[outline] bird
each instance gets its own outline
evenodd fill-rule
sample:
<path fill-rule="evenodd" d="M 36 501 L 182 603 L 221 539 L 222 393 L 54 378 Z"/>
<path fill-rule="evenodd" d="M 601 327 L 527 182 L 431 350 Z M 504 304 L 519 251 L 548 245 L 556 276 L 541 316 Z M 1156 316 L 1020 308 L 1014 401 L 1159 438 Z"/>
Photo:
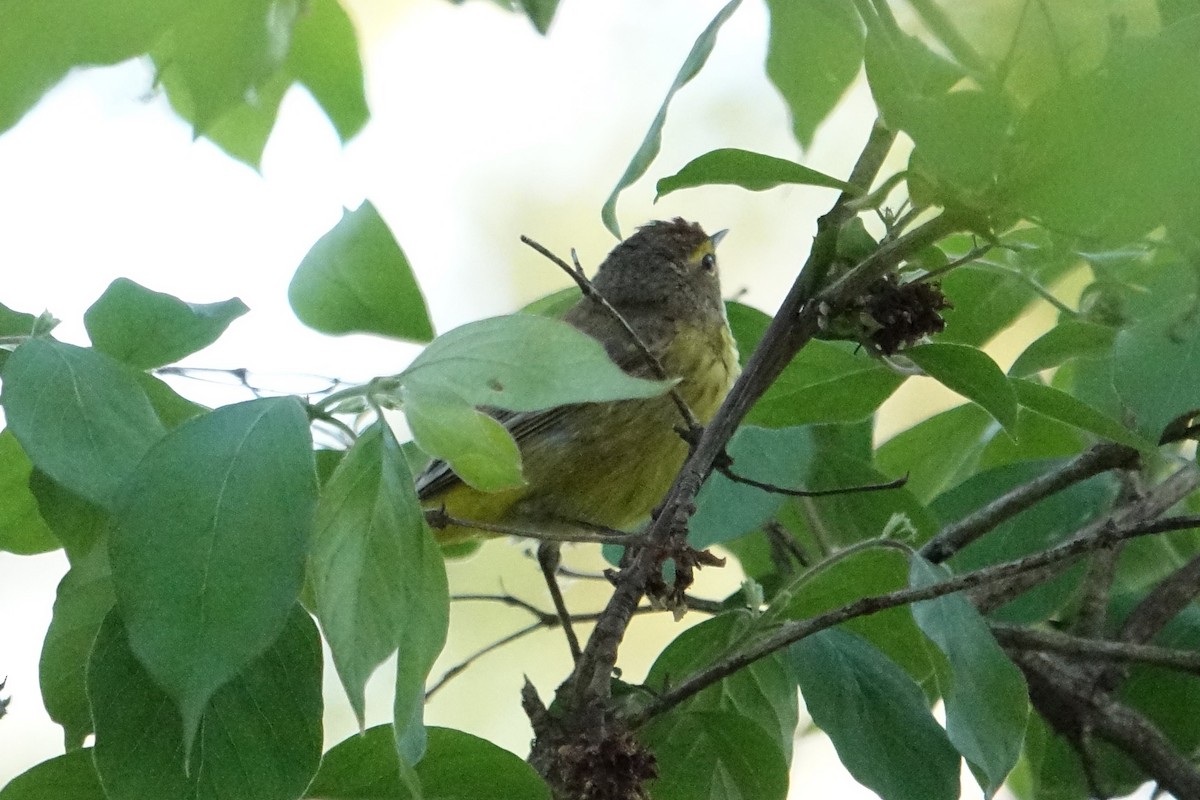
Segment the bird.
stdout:
<path fill-rule="evenodd" d="M 675 399 L 665 396 L 565 405 L 539 411 L 517 413 L 485 408 L 513 435 L 521 455 L 524 485 L 496 492 L 483 492 L 464 483 L 443 460 L 432 460 L 416 478 L 417 497 L 426 510 L 442 510 L 450 519 L 512 526 L 523 530 L 564 531 L 585 528 L 627 531 L 648 517 L 663 498 L 688 455 L 688 444 L 679 433 L 685 421 Z M 722 298 L 716 250 L 726 230 L 709 236 L 698 224 L 677 218 L 649 222 L 613 248 L 601 264 L 590 284 L 611 309 L 587 292 L 562 316 L 565 322 L 602 343 L 609 357 L 628 374 L 643 378 L 676 380 L 675 391 L 701 426 L 712 418 L 739 374 L 739 359 Z M 443 547 L 480 539 L 487 535 L 467 526 L 449 524 L 434 532 Z M 549 584 L 557 569 L 558 543 L 544 542 L 538 553 Z M 550 589 L 561 617 L 565 613 L 555 582 Z"/>

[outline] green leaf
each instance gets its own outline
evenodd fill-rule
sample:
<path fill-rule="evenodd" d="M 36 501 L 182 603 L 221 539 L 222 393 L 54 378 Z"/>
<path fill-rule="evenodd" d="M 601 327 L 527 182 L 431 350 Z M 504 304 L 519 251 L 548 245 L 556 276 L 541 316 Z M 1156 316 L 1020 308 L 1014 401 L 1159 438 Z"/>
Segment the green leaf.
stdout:
<path fill-rule="evenodd" d="M 432 338 L 433 331 L 425 304 L 408 261 L 386 224 L 368 200 L 354 211 L 346 210 L 338 224 L 313 245 L 297 269 L 289 287 L 288 297 L 294 312 L 303 323 L 319 331 L 335 335 L 356 332 L 373 333 L 411 341 L 426 342 Z"/>
<path fill-rule="evenodd" d="M 853 191 L 849 184 L 789 160 L 733 148 L 724 148 L 711 151 L 692 160 L 674 175 L 658 180 L 656 200 L 677 190 L 715 184 L 736 185 L 752 191 L 760 191 L 787 184 L 799 184 L 834 188 Z"/>
<path fill-rule="evenodd" d="M 358 46 L 358 37 L 351 19 L 337 0 L 312 0 L 303 9 L 296 22 L 285 68 L 309 91 L 328 116 L 343 143 L 354 137 L 364 126 L 370 115 L 364 91 L 362 62 Z"/>
<path fill-rule="evenodd" d="M 490 492 L 519 487 L 525 484 L 521 469 L 521 454 L 515 441 L 503 424 L 450 392 L 433 390 L 402 393 L 406 419 L 417 445 L 428 455 L 446 461 L 464 482 L 482 491 Z"/>
<path fill-rule="evenodd" d="M 36 315 L 15 311 L 0 303 L 0 336 L 26 336 L 32 334 L 37 320 Z"/>
<path fill-rule="evenodd" d="M 652 397 L 664 394 L 671 382 L 642 380 L 628 375 L 610 360 L 601 343 L 564 322 L 543 317 L 520 314 L 475 321 L 445 333 L 429 345 L 398 378 L 406 393 L 438 391 L 450 392 L 474 406 L 487 406 L 517 411 L 533 411 L 566 404 Z"/>
<path fill-rule="evenodd" d="M 316 498 L 315 471 L 307 417 L 295 398 L 268 398 L 227 406 L 182 424 L 153 448 L 126 482 L 110 540 L 110 554 L 117 596 L 132 648 L 154 678 L 179 705 L 184 725 L 184 744 L 190 747 L 205 707 L 215 692 L 263 651 L 281 629 L 293 607 L 302 584 Z"/>
<path fill-rule="evenodd" d="M 908 587 L 908 553 L 893 547 L 874 546 L 862 548 L 834 557 L 782 589 L 772 601 L 762 620 L 765 629 L 778 621 L 806 619 L 840 607 L 866 596 L 890 593 Z M 900 607 L 850 620 L 838 627 L 859 635 L 880 649 L 917 682 L 926 683 L 934 677 L 934 667 L 928 653 L 925 638 L 917 627 L 908 608 Z"/>
<path fill-rule="evenodd" d="M 983 446 L 998 428 L 990 416 L 979 406 L 968 403 L 930 417 L 889 439 L 875 452 L 875 465 L 885 475 L 909 475 L 905 487 L 919 501 L 927 503 L 935 496 L 971 472 Z"/>
<path fill-rule="evenodd" d="M 62 546 L 41 517 L 37 503 L 28 483 L 33 470 L 32 464 L 9 429 L 0 433 L 0 550 L 22 555 L 29 555 L 54 550 Z"/>
<path fill-rule="evenodd" d="M 235 797 L 241 800 L 290 800 L 301 795 L 319 767 L 322 740 L 321 651 L 319 634 L 313 620 L 297 606 L 291 611 L 278 637 L 213 696 L 203 710 L 198 742 L 189 759 L 178 709 L 133 653 L 118 612 L 110 613 L 99 633 L 88 669 L 87 683 L 96 725 L 95 762 L 109 800 L 216 800 Z"/>
<path fill-rule="evenodd" d="M 193 110 L 191 119 L 196 135 L 204 134 L 225 112 L 241 104 L 282 66 L 289 50 L 293 27 L 300 13 L 300 0 L 213 0 L 213 2 L 190 6 L 174 28 L 169 55 L 160 66 L 168 70 L 176 70 L 190 97 Z"/>
<path fill-rule="evenodd" d="M 1122 403 L 1132 412 L 1139 432 L 1152 442 L 1158 442 L 1168 424 L 1180 416 L 1200 411 L 1200 325 L 1193 321 L 1161 319 L 1151 320 L 1121 332 L 1117 337 L 1114 351 L 1113 374 L 1114 385 Z"/>
<path fill-rule="evenodd" d="M 915 622 L 947 658 L 951 672 L 949 681 L 942 689 L 946 710 L 946 731 L 950 741 L 973 767 L 988 798 L 993 797 L 1017 761 L 1024 737 L 1029 708 L 1028 690 L 1021 672 L 1000 648 L 979 612 L 962 595 L 948 595 L 912 605 Z M 948 571 L 914 554 L 910 574 L 911 585 L 915 588 L 936 584 L 949 578 Z"/>
<path fill-rule="evenodd" d="M 1111 350 L 1117 331 L 1110 327 L 1074 319 L 1061 322 L 1028 346 L 1010 367 L 1008 375 L 1015 377 L 1025 378 L 1047 369 L 1057 367 L 1070 360 L 1080 358 L 1098 357 Z"/>
<path fill-rule="evenodd" d="M 237 298 L 213 304 L 188 304 L 170 295 L 152 291 L 128 279 L 119 278 L 112 282 L 101 297 L 85 312 L 84 322 L 95 349 L 111 356 L 137 369 L 150 369 L 172 363 L 213 343 L 233 320 L 247 312 L 248 308 Z"/>
<path fill-rule="evenodd" d="M 638 736 L 654 753 L 659 774 L 649 785 L 650 794 L 656 800 L 735 800 L 740 797 L 758 800 L 784 800 L 788 787 L 788 767 L 780 747 L 760 725 L 736 713 L 707 711 L 703 712 L 673 712 L 647 726 Z"/>
<path fill-rule="evenodd" d="M 1115 495 L 1115 482 L 1108 475 L 1100 475 L 1067 488 L 1012 517 L 960 551 L 949 560 L 954 572 L 965 572 L 985 566 L 1015 559 L 1056 545 L 1104 512 Z M 1061 460 L 1016 463 L 979 473 L 935 499 L 929 508 L 945 524 L 954 523 L 1013 489 L 1061 465 Z M 1069 599 L 1081 576 L 1080 567 L 1074 567 L 1052 580 L 1035 587 L 992 614 L 996 618 L 1014 622 L 1030 622 L 1045 619 Z"/>
<path fill-rule="evenodd" d="M 786 500 L 786 496 L 731 481 L 719 473 L 714 473 L 705 483 L 696 500 L 697 509 L 689 524 L 689 540 L 694 547 L 701 549 L 722 543 L 756 529 L 773 517 Z M 815 457 L 816 449 L 808 428 L 762 429 L 747 425 L 740 427 L 726 448 L 733 461 L 732 471 L 737 475 L 786 488 L 807 488 L 799 484 L 811 470 L 809 462 Z"/>
<path fill-rule="evenodd" d="M 1110 440 L 1148 452 L 1156 448 L 1153 443 L 1135 434 L 1115 420 L 1080 400 L 1062 391 L 1035 381 L 1013 378 L 1011 382 L 1019 403 L 1024 407 L 1043 415 Z"/>
<path fill-rule="evenodd" d="M 859 637 L 837 628 L 816 633 L 790 646 L 788 652 L 813 722 L 829 735 L 844 766 L 862 784 L 877 793 L 884 800 L 952 800 L 959 797 L 959 759 L 946 734 L 930 714 L 920 688 L 886 656 Z"/>
<path fill-rule="evenodd" d="M 547 295 L 532 302 L 520 309 L 520 313 L 559 319 L 582 298 L 582 293 L 578 286 L 571 286 Z"/>
<path fill-rule="evenodd" d="M 106 547 L 94 546 L 85 556 L 74 559 L 71 568 L 59 583 L 52 617 L 39 662 L 39 675 L 43 702 L 50 717 L 64 728 L 64 740 L 67 751 L 81 748 L 87 735 L 94 731 L 86 686 L 86 668 L 91 650 L 102 623 L 115 601 Z"/>
<path fill-rule="evenodd" d="M 733 713 L 756 723 L 769 733 L 789 763 L 798 722 L 798 706 L 794 680 L 782 655 L 776 654 L 754 662 L 687 700 L 676 713 L 692 713 L 702 711 L 720 711 Z M 756 622 L 749 612 L 740 611 L 721 614 L 681 633 L 661 652 L 649 670 L 644 684 L 657 694 L 700 669 L 716 662 L 752 633 Z"/>
<path fill-rule="evenodd" d="M 316 530 L 310 558 L 310 572 L 315 591 L 316 611 L 339 675 L 362 727 L 365 713 L 364 687 L 373 670 L 400 647 L 402 660 L 417 664 L 426 673 L 443 646 L 448 623 L 449 604 L 445 570 L 439 549 L 428 529 L 413 486 L 413 478 L 402 451 L 389 428 L 378 422 L 360 436 L 324 487 L 316 512 Z M 418 685 L 405 687 L 409 698 L 423 693 L 424 674 Z"/>
<path fill-rule="evenodd" d="M 139 373 L 134 377 L 145 392 L 161 423 L 168 429 L 173 429 L 183 422 L 211 410 L 208 408 L 183 397 L 162 380 L 148 373 Z"/>
<path fill-rule="evenodd" d="M 73 752 L 58 756 L 38 764 L 16 777 L 0 791 L 0 800 L 108 800 L 97 775 L 90 750 L 78 750 Z"/>
<path fill-rule="evenodd" d="M 7 130 L 75 65 L 115 64 L 145 52 L 168 28 L 187 5 L 179 0 L 124 0 L 118 3 L 81 3 L 74 0 L 15 0 L 5 4 L 5 25 L 0 28 L 0 132 Z"/>
<path fill-rule="evenodd" d="M 451 800 L 549 800 L 549 789 L 530 766 L 513 754 L 485 740 L 461 731 L 435 727 L 429 728 L 428 751 L 414 770 L 398 758 L 393 744 L 390 726 L 380 725 L 345 740 L 326 753 L 318 773 L 304 797 L 325 800 Z"/>
<path fill-rule="evenodd" d="M 1014 392 L 1003 372 L 987 354 L 973 347 L 946 343 L 930 343 L 905 350 L 905 354 L 927 374 L 953 391 L 978 404 L 1011 433 L 1017 422 L 1017 400 Z"/>
<path fill-rule="evenodd" d="M 917 38 L 899 34 L 880 28 L 870 30 L 866 39 L 864 58 L 867 78 L 874 98 L 887 124 L 893 129 L 906 130 L 925 112 L 927 103 L 934 98 L 942 97 L 965 76 L 960 67 L 936 54 Z"/>
<path fill-rule="evenodd" d="M 547 34 L 557 8 L 559 0 L 519 0 L 520 5 L 539 33 L 543 35 Z"/>
<path fill-rule="evenodd" d="M 787 427 L 811 423 L 854 422 L 869 416 L 898 388 L 905 378 L 863 353 L 855 354 L 850 347 L 821 341 L 809 341 L 750 411 L 745 421 L 749 424 L 770 427 Z"/>
<path fill-rule="evenodd" d="M 1094 71 L 1068 80 L 1037 98 L 1017 124 L 1003 189 L 1014 211 L 1054 229 L 1108 241 L 1126 242 L 1165 223 L 1191 224 L 1190 210 L 1200 206 L 1200 166 L 1194 160 L 1178 158 L 1189 147 L 1200 124 L 1200 97 L 1189 82 L 1177 78 L 1200 72 L 1200 18 L 1193 17 L 1162 29 L 1155 37 L 1126 36 L 1112 47 L 1106 60 Z"/>
<path fill-rule="evenodd" d="M 165 433 L 147 398 L 128 369 L 102 353 L 49 340 L 33 338 L 20 346 L 5 365 L 2 398 L 8 425 L 35 466 L 68 489 L 105 508 L 112 507 L 120 484 L 145 452 Z"/>
<path fill-rule="evenodd" d="M 725 305 L 728 322 L 738 348 L 740 364 L 744 367 L 750 356 L 756 348 L 771 321 L 771 317 L 760 310 L 735 301 L 727 301 Z"/>
<path fill-rule="evenodd" d="M 811 145 L 813 134 L 857 76 L 863 59 L 864 32 L 852 6 L 839 0 L 767 0 L 770 24 L 766 65 L 766 73 L 788 106 L 795 138 L 806 149 Z"/>
<path fill-rule="evenodd" d="M 696 40 L 691 50 L 682 65 L 648 131 L 617 185 L 603 205 L 601 216 L 606 228 L 615 236 L 621 238 L 616 216 L 616 204 L 620 193 L 643 175 L 660 151 L 662 132 L 669 106 L 676 93 L 696 76 L 703 67 L 714 47 L 719 30 L 739 6 L 742 0 L 730 0 L 718 13 Z"/>
<path fill-rule="evenodd" d="M 1019 410 L 1015 441 L 1008 436 L 993 435 L 983 448 L 972 470 L 977 472 L 1022 461 L 1030 461 L 1074 457 L 1092 443 L 1092 438 L 1081 429 L 1023 407 Z M 998 426 L 992 421 L 994 432 L 999 433 Z"/>

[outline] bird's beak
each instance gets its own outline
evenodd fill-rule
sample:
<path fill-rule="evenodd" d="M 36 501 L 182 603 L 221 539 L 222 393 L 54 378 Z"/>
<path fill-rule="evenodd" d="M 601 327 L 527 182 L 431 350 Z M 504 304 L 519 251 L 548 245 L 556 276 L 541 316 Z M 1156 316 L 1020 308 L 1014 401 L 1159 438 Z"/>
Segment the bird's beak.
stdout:
<path fill-rule="evenodd" d="M 727 229 L 723 229 L 710 236 L 709 240 L 714 250 L 724 237 L 728 234 L 729 230 Z"/>

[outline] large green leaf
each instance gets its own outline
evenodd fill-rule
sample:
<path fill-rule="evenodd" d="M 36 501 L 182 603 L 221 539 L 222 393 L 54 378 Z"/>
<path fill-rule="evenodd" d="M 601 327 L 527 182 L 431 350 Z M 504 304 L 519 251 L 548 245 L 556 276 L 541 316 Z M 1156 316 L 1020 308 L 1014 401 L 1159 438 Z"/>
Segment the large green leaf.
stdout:
<path fill-rule="evenodd" d="M 1200 325 L 1195 321 L 1161 319 L 1151 320 L 1121 332 L 1116 339 L 1113 367 L 1113 379 L 1116 391 L 1122 402 L 1133 414 L 1138 431 L 1151 442 L 1158 442 L 1169 422 L 1183 415 L 1200 412 Z"/>
<path fill-rule="evenodd" d="M 398 759 L 393 743 L 390 726 L 376 726 L 343 741 L 326 753 L 321 768 L 304 797 L 325 800 L 500 800 L 550 800 L 548 787 L 527 763 L 511 753 L 485 740 L 464 732 L 446 728 L 430 727 L 427 753 L 414 769 Z"/>
<path fill-rule="evenodd" d="M 193 112 L 191 119 L 196 135 L 202 134 L 227 111 L 238 106 L 280 68 L 289 50 L 293 28 L 301 11 L 299 0 L 213 0 L 207 3 L 190 5 L 174 29 L 167 56 L 160 65 L 168 70 L 176 70 L 190 97 Z"/>
<path fill-rule="evenodd" d="M 525 483 L 521 470 L 521 454 L 513 437 L 500 422 L 449 392 L 431 391 L 403 392 L 403 400 L 407 422 L 415 441 L 428 456 L 444 460 L 464 482 L 483 491 L 497 491 L 521 486 Z"/>
<path fill-rule="evenodd" d="M 662 394 L 671 383 L 633 378 L 612 362 L 600 342 L 559 320 L 530 314 L 519 314 L 466 324 L 437 338 L 399 375 L 392 380 L 393 399 L 404 406 L 417 444 L 427 453 L 447 461 L 467 483 L 488 491 L 521 486 L 519 453 L 510 435 L 500 423 L 475 409 L 482 406 L 519 411 L 535 411 L 567 404 L 650 397 Z"/>
<path fill-rule="evenodd" d="M 1043 415 L 1116 442 L 1146 451 L 1154 450 L 1153 441 L 1140 437 L 1115 420 L 1089 405 L 1060 390 L 1033 380 L 1014 379 L 1010 380 L 1019 403 L 1024 407 Z"/>
<path fill-rule="evenodd" d="M 423 703 L 424 677 L 444 643 L 448 623 L 449 605 L 445 570 L 439 549 L 425 523 L 405 457 L 389 428 L 379 422 L 361 435 L 324 487 L 316 512 L 316 530 L 309 564 L 316 602 L 316 613 L 332 652 L 333 660 L 361 726 L 365 711 L 364 687 L 373 670 L 400 647 L 402 660 L 416 665 L 414 671 L 421 674 L 419 682 L 402 688 L 408 703 Z M 406 721 L 413 713 L 411 706 L 402 716 Z"/>
<path fill-rule="evenodd" d="M 0 133 L 11 127 L 74 65 L 114 64 L 145 52 L 163 35 L 188 5 L 180 0 L 124 0 L 102 3 L 81 3 L 76 0 L 15 0 L 4 5 L 4 25 L 0 27 Z"/>
<path fill-rule="evenodd" d="M 974 347 L 941 342 L 921 345 L 905 351 L 905 355 L 918 365 L 925 373 L 953 391 L 978 404 L 1011 433 L 1016 426 L 1018 409 L 1016 396 L 1004 373 L 986 353 Z"/>
<path fill-rule="evenodd" d="M 678 711 L 685 713 L 704 711 L 728 711 L 756 723 L 772 737 L 789 762 L 798 722 L 798 701 L 794 680 L 782 655 L 776 654 L 756 661 L 690 698 Z M 660 692 L 696 671 L 717 661 L 750 636 L 755 626 L 755 619 L 747 611 L 735 611 L 719 615 L 681 633 L 659 655 L 650 669 L 645 682 L 652 692 Z"/>
<path fill-rule="evenodd" d="M 1179 156 L 1189 148 L 1200 125 L 1200 96 L 1193 82 L 1178 78 L 1200 72 L 1200 18 L 1192 17 L 1162 29 L 1156 36 L 1127 36 L 1113 47 L 1105 60 L 1096 70 L 1069 80 L 1037 98 L 1019 122 L 1002 187 L 1012 209 L 1023 217 L 1037 219 L 1053 229 L 1120 242 L 1127 241 L 1173 220 L 1192 226 L 1190 210 L 1200 206 L 1200 164 Z"/>
<path fill-rule="evenodd" d="M 638 736 L 655 755 L 659 776 L 648 785 L 653 800 L 737 800 L 742 797 L 760 800 L 784 800 L 788 787 L 787 763 L 779 746 L 769 733 L 754 721 L 735 713 L 724 711 L 675 711 L 649 725 Z"/>
<path fill-rule="evenodd" d="M 184 724 L 184 743 L 190 747 L 203 711 L 214 693 L 269 645 L 291 612 L 302 584 L 316 498 L 315 472 L 307 416 L 294 398 L 269 398 L 228 406 L 181 424 L 150 451 L 126 482 L 109 543 L 116 592 L 132 650 L 179 706 Z"/>
<path fill-rule="evenodd" d="M 342 334 L 354 332 L 373 333 L 418 342 L 428 341 L 434 336 L 426 307 L 407 258 L 384 221 L 369 201 L 365 201 L 357 210 L 344 212 L 338 224 L 313 245 L 297 269 L 289 287 L 288 296 L 293 309 L 302 322 L 319 331 L 331 334 Z"/>
<path fill-rule="evenodd" d="M 0 790 L 0 800 L 109 800 L 102 787 L 93 762 L 91 750 L 80 750 L 55 757 L 36 765 L 15 778 Z"/>
<path fill-rule="evenodd" d="M 994 796 L 1017 761 L 1024 738 L 1029 707 L 1028 692 L 1022 674 L 1000 648 L 978 611 L 962 595 L 948 595 L 912 605 L 915 622 L 946 657 L 950 668 L 949 681 L 941 688 L 946 708 L 946 732 L 951 742 L 972 766 L 988 798 Z M 950 576 L 948 571 L 914 554 L 909 578 L 914 588 L 937 584 Z"/>
<path fill-rule="evenodd" d="M 735 148 L 724 148 L 708 152 L 690 161 L 676 174 L 659 180 L 656 189 L 656 200 L 675 191 L 704 185 L 725 184 L 735 185 L 753 191 L 760 191 L 787 184 L 810 185 L 847 190 L 852 188 L 843 181 L 788 160 Z"/>
<path fill-rule="evenodd" d="M 830 737 L 844 766 L 861 783 L 876 792 L 884 800 L 952 800 L 959 796 L 959 758 L 942 728 L 933 719 L 920 688 L 884 654 L 859 637 L 838 628 L 814 634 L 790 646 L 788 653 L 813 722 Z"/>
<path fill-rule="evenodd" d="M 94 348 L 138 369 L 150 369 L 174 362 L 209 345 L 219 337 L 233 320 L 247 312 L 248 308 L 237 298 L 217 303 L 205 304 L 188 304 L 170 295 L 152 291 L 126 278 L 119 278 L 112 282 L 101 297 L 85 312 L 84 321 Z"/>
<path fill-rule="evenodd" d="M 293 29 L 291 48 L 284 66 L 313 96 L 328 116 L 343 143 L 354 137 L 368 121 L 369 114 L 364 91 L 362 63 L 358 45 L 358 37 L 351 19 L 337 0 L 311 0 L 303 9 Z"/>
<path fill-rule="evenodd" d="M 768 427 L 787 427 L 812 423 L 855 422 L 870 415 L 903 383 L 903 377 L 865 354 L 853 352 L 852 347 L 823 341 L 810 341 L 800 352 L 754 406 L 746 418 L 746 423 Z"/>
<path fill-rule="evenodd" d="M 62 546 L 40 515 L 36 499 L 30 488 L 29 482 L 34 467 L 11 432 L 3 429 L 0 433 L 0 550 L 26 555 L 50 551 Z"/>
<path fill-rule="evenodd" d="M 50 625 L 47 631 L 39 663 L 39 676 L 43 702 L 50 717 L 63 727 L 66 749 L 71 750 L 82 746 L 87 735 L 94 731 L 86 687 L 86 668 L 93 644 L 103 621 L 115 602 L 107 551 L 103 545 L 96 545 L 85 555 L 77 558 L 59 584 Z"/>
<path fill-rule="evenodd" d="M 932 416 L 891 438 L 875 451 L 875 464 L 882 473 L 892 475 L 908 475 L 906 487 L 920 502 L 928 502 L 940 492 L 952 485 L 965 474 L 969 474 L 983 447 L 999 427 L 986 411 L 970 402 Z"/>
<path fill-rule="evenodd" d="M 109 800 L 223 800 L 291 800 L 301 794 L 319 768 L 322 739 L 321 650 L 319 632 L 310 617 L 297 606 L 291 610 L 278 636 L 204 705 L 198 742 L 188 758 L 183 723 L 173 702 L 134 655 L 118 612 L 110 613 L 99 633 L 88 669 L 87 684 L 96 726 L 95 762 Z"/>
<path fill-rule="evenodd" d="M 696 76 L 703 67 L 714 47 L 719 30 L 739 6 L 742 0 L 730 0 L 718 13 L 696 40 L 671 86 L 647 133 L 616 186 L 602 207 L 601 216 L 606 228 L 620 239 L 620 232 L 616 217 L 616 204 L 620 193 L 643 175 L 660 151 L 662 131 L 670 104 L 676 93 Z"/>
<path fill-rule="evenodd" d="M 1086 321 L 1072 319 L 1061 322 L 1029 345 L 1014 362 L 1008 371 L 1010 376 L 1025 378 L 1046 369 L 1057 367 L 1074 358 L 1101 356 L 1111 349 L 1117 333 L 1113 328 Z"/>
<path fill-rule="evenodd" d="M 767 0 L 770 19 L 766 72 L 789 108 L 794 136 L 803 147 L 809 147 L 815 130 L 833 108 L 857 75 L 862 64 L 864 35 L 860 21 L 851 4 L 835 0 Z"/>
<path fill-rule="evenodd" d="M 145 395 L 128 369 L 102 353 L 45 339 L 31 339 L 20 346 L 5 365 L 2 401 L 9 427 L 35 466 L 66 487 L 99 506 L 112 509 L 120 484 L 142 456 L 165 432 Z"/>

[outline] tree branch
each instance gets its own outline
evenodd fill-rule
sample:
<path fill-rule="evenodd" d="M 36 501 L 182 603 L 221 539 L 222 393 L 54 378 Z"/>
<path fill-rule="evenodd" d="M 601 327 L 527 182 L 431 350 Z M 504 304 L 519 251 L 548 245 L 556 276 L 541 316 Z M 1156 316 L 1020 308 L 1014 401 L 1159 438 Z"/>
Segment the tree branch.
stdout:
<path fill-rule="evenodd" d="M 943 562 L 964 547 L 1017 514 L 1031 507 L 1045 498 L 1096 475 L 1114 469 L 1132 467 L 1138 459 L 1138 452 L 1126 446 L 1112 443 L 1102 443 L 1091 448 L 1062 466 L 1044 474 L 1014 489 L 959 521 L 947 526 L 920 549 L 921 556 L 935 563 Z"/>
<path fill-rule="evenodd" d="M 1073 538 L 1090 538 L 1109 528 L 1121 529 L 1139 525 L 1150 524 L 1200 485 L 1200 471 L 1195 464 L 1188 463 L 1139 499 L 1119 507 L 1108 515 L 1095 521 L 1077 532 Z M 1048 580 L 1059 572 L 1057 567 L 1050 567 L 1022 575 L 1004 585 L 993 587 L 973 593 L 972 601 L 981 612 L 985 614 L 1005 604 L 1030 588 Z"/>
<path fill-rule="evenodd" d="M 1166 647 L 1082 637 L 1054 630 L 1036 629 L 1001 623 L 992 623 L 990 627 L 998 642 L 1007 649 L 1018 650 L 1031 650 L 1061 654 L 1081 660 L 1097 659 L 1116 662 L 1148 664 L 1200 675 L 1200 652 L 1180 650 Z"/>
<path fill-rule="evenodd" d="M 1123 529 L 1105 528 L 1086 538 L 1076 538 L 1057 546 L 1023 558 L 974 570 L 925 587 L 905 589 L 886 594 L 869 596 L 811 618 L 786 622 L 772 629 L 770 633 L 715 663 L 692 674 L 662 694 L 628 720 L 632 727 L 666 711 L 718 681 L 754 662 L 815 633 L 854 618 L 1006 580 L 1016 575 L 1072 560 L 1084 554 L 1128 539 L 1171 530 L 1194 527 L 1200 523 L 1200 514 L 1165 519 Z"/>

